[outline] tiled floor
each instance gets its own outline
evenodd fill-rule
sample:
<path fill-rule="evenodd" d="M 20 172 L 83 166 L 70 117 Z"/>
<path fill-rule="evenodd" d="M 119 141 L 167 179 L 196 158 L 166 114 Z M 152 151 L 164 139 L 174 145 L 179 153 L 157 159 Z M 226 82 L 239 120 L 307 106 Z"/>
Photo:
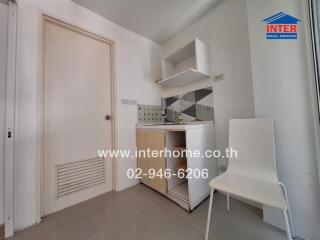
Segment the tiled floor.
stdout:
<path fill-rule="evenodd" d="M 180 240 L 203 240 L 207 214 L 208 200 L 207 200 L 191 213 L 189 214 L 172 202 L 159 194 L 140 184 L 127 190 L 115 193 L 109 193 L 87 201 L 48 216 L 45 219 L 42 223 L 17 233 L 9 240 L 128 240 Z M 214 217 L 211 229 L 211 239 L 220 240 L 286 240 L 285 233 L 263 222 L 261 218 L 261 211 L 255 208 L 233 199 L 231 201 L 231 212 L 226 212 L 226 203 L 225 196 L 219 194 L 215 194 L 213 209 Z"/>

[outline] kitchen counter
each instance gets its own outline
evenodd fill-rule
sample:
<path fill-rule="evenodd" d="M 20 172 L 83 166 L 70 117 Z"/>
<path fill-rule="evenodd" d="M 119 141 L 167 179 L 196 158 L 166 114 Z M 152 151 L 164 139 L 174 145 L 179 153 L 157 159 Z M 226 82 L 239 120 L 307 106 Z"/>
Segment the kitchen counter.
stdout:
<path fill-rule="evenodd" d="M 209 194 L 209 181 L 217 175 L 217 165 L 215 157 L 202 155 L 198 156 L 193 154 L 183 156 L 167 155 L 163 156 L 159 155 L 154 157 L 147 156 L 142 154 L 138 159 L 138 168 L 140 168 L 142 173 L 141 182 L 162 194 L 178 204 L 187 211 L 191 211 L 205 199 Z M 200 121 L 181 124 L 160 123 L 138 124 L 136 134 L 137 150 L 162 151 L 166 149 L 180 153 L 184 150 L 189 153 L 199 152 L 204 154 L 208 150 L 215 151 L 214 125 L 212 121 Z M 207 177 L 203 176 L 199 178 L 195 177 L 177 176 L 177 171 L 187 172 L 187 168 L 189 173 L 193 173 L 207 171 Z M 150 179 L 150 169 L 155 170 L 152 172 L 160 173 L 165 171 L 173 173 L 169 178 L 157 176 Z"/>
<path fill-rule="evenodd" d="M 213 126 L 213 122 L 209 121 L 201 121 L 197 122 L 193 122 L 180 124 L 163 124 L 159 123 L 149 124 L 137 124 L 136 128 L 139 129 L 147 129 L 166 130 L 178 130 L 182 131 L 184 130 L 200 128 L 207 127 L 211 127 Z"/>

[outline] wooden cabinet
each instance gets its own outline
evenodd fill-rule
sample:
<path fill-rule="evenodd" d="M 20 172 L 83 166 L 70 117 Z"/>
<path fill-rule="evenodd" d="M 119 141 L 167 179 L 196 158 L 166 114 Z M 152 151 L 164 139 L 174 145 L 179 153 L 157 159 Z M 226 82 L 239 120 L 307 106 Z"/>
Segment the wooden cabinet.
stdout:
<path fill-rule="evenodd" d="M 167 192 L 167 182 L 165 178 L 156 177 L 154 178 L 150 178 L 148 173 L 149 169 L 154 169 L 156 172 L 160 169 L 166 170 L 166 160 L 164 156 L 155 158 L 149 158 L 143 154 L 141 150 L 145 150 L 149 149 L 150 151 L 155 150 L 163 150 L 167 144 L 165 142 L 166 138 L 165 131 L 152 130 L 146 129 L 137 129 L 137 147 L 140 152 L 140 157 L 138 154 L 138 168 L 142 169 L 141 181 L 146 185 L 160 192 L 165 193 Z"/>
<path fill-rule="evenodd" d="M 137 126 L 137 146 L 138 150 L 154 150 L 181 151 L 185 150 L 194 152 L 198 151 L 202 152 L 201 156 L 179 156 L 169 155 L 160 157 L 144 156 L 141 153 L 138 157 L 138 168 L 142 170 L 142 177 L 141 181 L 146 185 L 161 193 L 188 211 L 192 210 L 204 200 L 210 194 L 209 181 L 217 175 L 217 164 L 214 156 L 207 157 L 204 155 L 207 150 L 214 150 L 215 146 L 214 131 L 213 124 L 204 124 L 176 125 Z M 161 177 L 150 178 L 148 173 L 149 169 L 153 169 L 157 172 L 162 169 L 162 174 L 165 170 L 171 173 L 171 176 L 166 178 L 163 173 Z M 191 173 L 189 177 L 178 175 L 180 169 L 185 172 Z"/>

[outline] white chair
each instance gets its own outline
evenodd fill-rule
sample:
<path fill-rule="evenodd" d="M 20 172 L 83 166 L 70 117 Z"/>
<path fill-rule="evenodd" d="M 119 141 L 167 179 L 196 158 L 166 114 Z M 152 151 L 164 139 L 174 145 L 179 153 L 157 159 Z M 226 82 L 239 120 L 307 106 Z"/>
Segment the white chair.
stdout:
<path fill-rule="evenodd" d="M 230 210 L 229 201 L 229 194 L 266 205 L 283 210 L 284 219 L 286 225 L 287 239 L 292 240 L 295 236 L 292 224 L 291 215 L 285 186 L 279 182 L 276 169 L 275 144 L 274 145 L 273 123 L 271 119 L 240 119 L 238 120 L 230 120 L 229 137 L 229 147 L 237 151 L 237 156 L 230 157 L 228 168 L 226 172 L 210 181 L 209 185 L 211 189 L 209 206 L 206 230 L 205 239 L 208 240 L 209 234 L 211 214 L 212 209 L 213 195 L 215 190 L 221 191 L 227 193 L 227 209 Z"/>

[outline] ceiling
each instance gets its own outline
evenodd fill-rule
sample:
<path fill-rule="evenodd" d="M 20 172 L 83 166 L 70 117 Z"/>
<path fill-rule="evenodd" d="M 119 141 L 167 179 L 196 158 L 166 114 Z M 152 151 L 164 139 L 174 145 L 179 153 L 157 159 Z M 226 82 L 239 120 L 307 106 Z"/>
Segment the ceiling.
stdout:
<path fill-rule="evenodd" d="M 71 0 L 82 6 L 93 11 L 98 14 L 126 28 L 143 36 L 161 44 L 167 41 L 183 28 L 197 20 L 218 4 L 222 0 Z"/>

